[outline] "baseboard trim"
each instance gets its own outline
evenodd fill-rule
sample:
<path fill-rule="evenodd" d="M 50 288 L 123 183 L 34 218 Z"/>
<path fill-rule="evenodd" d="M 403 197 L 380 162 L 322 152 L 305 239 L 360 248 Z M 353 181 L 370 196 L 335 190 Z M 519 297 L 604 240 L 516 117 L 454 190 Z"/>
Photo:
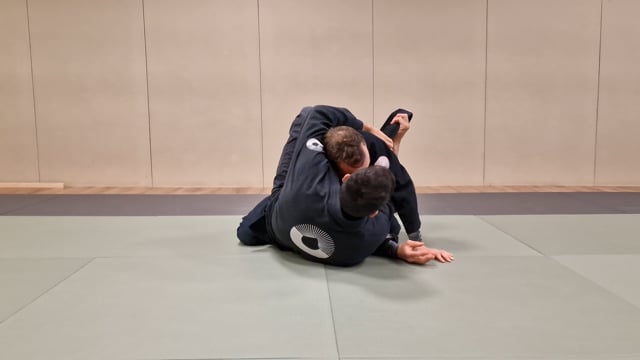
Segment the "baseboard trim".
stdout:
<path fill-rule="evenodd" d="M 64 189 L 64 183 L 53 182 L 49 183 L 41 182 L 0 182 L 0 189 Z"/>
<path fill-rule="evenodd" d="M 196 195 L 200 194 L 219 195 L 236 195 L 269 194 L 272 189 L 260 187 L 146 187 L 84 186 L 66 186 L 62 183 L 0 183 L 0 194 L 86 194 L 149 195 Z M 416 186 L 416 192 L 420 194 L 459 193 L 497 193 L 556 192 L 640 192 L 640 186 L 523 186 Z"/>

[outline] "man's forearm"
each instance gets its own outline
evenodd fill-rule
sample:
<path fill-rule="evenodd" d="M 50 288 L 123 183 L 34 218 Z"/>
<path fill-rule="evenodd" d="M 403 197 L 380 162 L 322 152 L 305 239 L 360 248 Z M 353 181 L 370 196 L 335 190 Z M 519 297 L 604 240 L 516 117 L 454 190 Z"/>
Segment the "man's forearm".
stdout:
<path fill-rule="evenodd" d="M 387 238 L 376 250 L 373 255 L 391 258 L 398 258 L 398 246 L 397 239 L 391 238 Z"/>

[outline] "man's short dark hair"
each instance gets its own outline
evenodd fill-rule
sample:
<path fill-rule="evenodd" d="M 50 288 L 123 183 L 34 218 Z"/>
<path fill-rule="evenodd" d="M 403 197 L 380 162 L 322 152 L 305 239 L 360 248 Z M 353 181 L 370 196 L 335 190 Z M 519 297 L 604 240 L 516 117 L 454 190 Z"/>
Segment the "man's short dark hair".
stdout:
<path fill-rule="evenodd" d="M 329 129 L 324 138 L 324 150 L 327 158 L 335 164 L 340 163 L 344 163 L 353 168 L 361 166 L 364 161 L 365 157 L 363 153 L 362 146 L 365 142 L 364 137 L 356 130 L 347 126 L 340 126 Z"/>
<path fill-rule="evenodd" d="M 395 186 L 395 178 L 389 169 L 379 166 L 374 166 L 363 169 L 357 170 L 342 184 L 340 194 L 340 201 L 342 209 L 345 213 L 351 216 L 360 218 L 368 216 L 380 209 L 388 202 Z"/>

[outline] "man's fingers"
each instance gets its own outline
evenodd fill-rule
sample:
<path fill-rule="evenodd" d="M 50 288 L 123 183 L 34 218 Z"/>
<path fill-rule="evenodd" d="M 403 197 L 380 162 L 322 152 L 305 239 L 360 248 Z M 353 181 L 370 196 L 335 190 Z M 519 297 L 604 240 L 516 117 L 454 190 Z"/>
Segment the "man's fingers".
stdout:
<path fill-rule="evenodd" d="M 378 137 L 385 142 L 386 145 L 392 149 L 393 147 L 393 140 L 385 134 L 384 133 L 380 131 Z"/>
<path fill-rule="evenodd" d="M 437 257 L 438 261 L 443 262 L 451 262 L 451 257 L 445 252 L 440 252 Z"/>
<path fill-rule="evenodd" d="M 446 251 L 434 249 L 430 250 L 434 255 L 436 260 L 443 263 L 448 263 L 454 260 L 454 259 L 453 255 L 452 255 Z"/>
<path fill-rule="evenodd" d="M 454 256 L 450 253 L 446 251 L 443 251 L 443 254 L 446 261 L 447 259 L 447 262 L 450 262 L 454 260 Z"/>
<path fill-rule="evenodd" d="M 418 247 L 424 246 L 424 243 L 419 241 L 409 240 L 407 240 L 407 244 L 413 249 L 414 249 Z"/>
<path fill-rule="evenodd" d="M 389 148 L 393 149 L 394 143 L 393 145 L 393 140 L 391 138 L 387 137 L 386 136 L 385 142 Z"/>
<path fill-rule="evenodd" d="M 397 123 L 404 119 L 406 119 L 408 122 L 408 115 L 403 113 L 401 113 L 394 116 L 390 123 L 393 124 Z"/>
<path fill-rule="evenodd" d="M 434 259 L 434 255 L 432 254 L 424 254 L 422 255 L 418 255 L 412 256 L 410 262 L 418 264 L 424 264 Z"/>
<path fill-rule="evenodd" d="M 409 247 L 404 251 L 407 251 L 409 262 L 423 264 L 427 262 L 432 260 L 436 260 L 442 263 L 449 263 L 455 260 L 454 256 L 450 253 L 446 251 L 437 249 L 429 248 L 425 246 L 423 242 L 411 240 L 407 240 L 402 246 Z"/>
<path fill-rule="evenodd" d="M 432 254 L 424 254 L 426 255 L 422 255 L 417 258 L 417 262 L 421 264 L 424 264 L 434 259 L 436 257 Z"/>

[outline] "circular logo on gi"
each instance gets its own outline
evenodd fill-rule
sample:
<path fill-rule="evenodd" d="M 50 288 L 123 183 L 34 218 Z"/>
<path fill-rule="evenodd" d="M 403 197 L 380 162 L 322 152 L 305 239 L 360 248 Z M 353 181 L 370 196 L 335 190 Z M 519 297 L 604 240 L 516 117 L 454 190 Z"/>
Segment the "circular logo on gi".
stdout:
<path fill-rule="evenodd" d="M 335 248 L 333 240 L 331 236 L 316 226 L 308 224 L 300 224 L 291 228 L 290 233 L 290 237 L 296 246 L 308 254 L 318 258 L 329 258 L 333 253 Z"/>
<path fill-rule="evenodd" d="M 389 168 L 390 163 L 388 158 L 385 156 L 380 156 L 377 160 L 374 165 L 379 166 L 386 167 L 384 168 Z"/>
<path fill-rule="evenodd" d="M 306 143 L 307 148 L 311 150 L 319 152 L 323 151 L 323 145 L 321 142 L 314 138 L 310 138 Z"/>

